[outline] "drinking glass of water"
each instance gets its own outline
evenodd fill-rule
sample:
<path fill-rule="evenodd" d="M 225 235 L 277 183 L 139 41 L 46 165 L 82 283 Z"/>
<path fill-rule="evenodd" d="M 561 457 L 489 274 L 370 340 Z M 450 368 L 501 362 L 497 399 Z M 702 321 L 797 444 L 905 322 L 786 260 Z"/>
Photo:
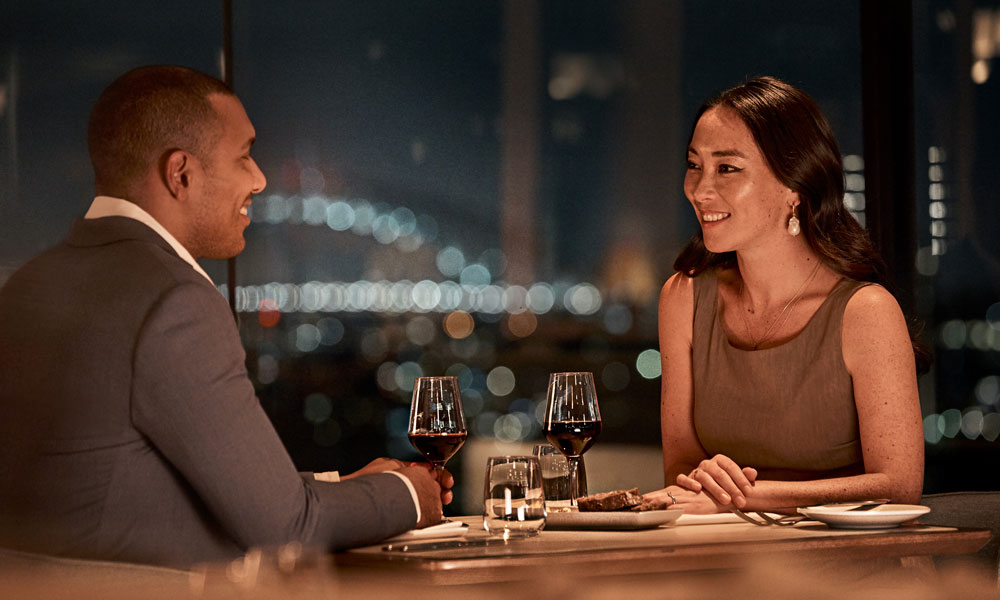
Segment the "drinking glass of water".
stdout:
<path fill-rule="evenodd" d="M 549 443 L 534 445 L 532 454 L 539 462 L 541 472 L 543 489 L 546 501 L 547 512 L 570 510 L 570 464 L 563 454 Z M 578 467 L 578 475 L 579 495 L 584 496 L 588 494 L 585 464 L 581 455 Z"/>
<path fill-rule="evenodd" d="M 489 534 L 502 537 L 506 539 L 536 535 L 544 526 L 546 514 L 541 472 L 537 458 L 530 456 L 496 456 L 488 459 L 485 477 L 484 504 L 484 528 Z"/>

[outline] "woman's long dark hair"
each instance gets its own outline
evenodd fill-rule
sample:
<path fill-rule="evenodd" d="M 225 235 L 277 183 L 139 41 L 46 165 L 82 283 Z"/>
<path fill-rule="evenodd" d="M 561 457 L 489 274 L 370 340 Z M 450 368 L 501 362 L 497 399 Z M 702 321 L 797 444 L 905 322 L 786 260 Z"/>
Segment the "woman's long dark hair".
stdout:
<path fill-rule="evenodd" d="M 702 105 L 695 116 L 691 137 L 701 116 L 711 108 L 724 107 L 736 113 L 748 128 L 772 172 L 781 183 L 799 195 L 797 214 L 805 241 L 829 268 L 848 278 L 877 283 L 891 290 L 885 263 L 873 245 L 867 232 L 850 214 L 843 204 L 844 176 L 841 155 L 830 125 L 813 99 L 800 89 L 773 77 L 758 77 L 720 93 Z M 737 265 L 735 252 L 715 253 L 706 249 L 700 228 L 675 260 L 674 269 L 692 276 L 712 267 L 731 267 Z M 919 340 L 915 324 L 910 322 L 910 334 L 919 371 L 926 371 L 931 361 L 930 353 Z"/>

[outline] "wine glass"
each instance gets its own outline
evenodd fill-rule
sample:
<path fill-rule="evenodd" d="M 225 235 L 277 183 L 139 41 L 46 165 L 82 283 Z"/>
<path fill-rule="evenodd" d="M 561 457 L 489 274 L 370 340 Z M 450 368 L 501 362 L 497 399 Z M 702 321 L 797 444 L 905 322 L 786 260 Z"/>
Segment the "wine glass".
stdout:
<path fill-rule="evenodd" d="M 409 441 L 433 466 L 436 470 L 443 470 L 445 464 L 465 442 L 467 433 L 458 386 L 457 378 L 453 376 L 418 377 L 415 382 L 411 404 L 408 432 Z"/>
<path fill-rule="evenodd" d="M 576 506 L 579 493 L 578 473 L 580 456 L 591 446 L 601 430 L 601 418 L 592 373 L 586 372 L 550 373 L 544 423 L 544 431 L 549 442 L 566 456 L 570 468 L 569 479 L 571 506 Z"/>

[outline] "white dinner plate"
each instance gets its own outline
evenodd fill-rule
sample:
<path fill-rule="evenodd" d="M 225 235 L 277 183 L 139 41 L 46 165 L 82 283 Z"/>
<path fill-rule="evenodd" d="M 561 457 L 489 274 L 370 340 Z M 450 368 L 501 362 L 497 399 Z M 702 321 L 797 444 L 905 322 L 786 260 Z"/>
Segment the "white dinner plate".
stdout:
<path fill-rule="evenodd" d="M 565 530 L 582 529 L 625 530 L 649 529 L 673 522 L 684 512 L 679 508 L 670 508 L 663 510 L 645 511 L 641 512 L 621 511 L 599 512 L 552 512 L 547 515 L 545 529 L 561 529 Z"/>
<path fill-rule="evenodd" d="M 810 518 L 826 523 L 831 527 L 855 529 L 882 529 L 896 527 L 902 523 L 928 513 L 931 509 L 925 506 L 898 504 L 883 504 L 873 509 L 865 511 L 854 511 L 848 510 L 844 507 L 818 506 L 799 508 L 798 512 Z"/>

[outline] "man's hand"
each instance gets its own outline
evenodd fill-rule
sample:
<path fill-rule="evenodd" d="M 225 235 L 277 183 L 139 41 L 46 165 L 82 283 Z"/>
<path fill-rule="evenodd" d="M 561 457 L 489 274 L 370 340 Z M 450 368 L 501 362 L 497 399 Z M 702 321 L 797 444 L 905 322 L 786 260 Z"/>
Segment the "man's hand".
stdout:
<path fill-rule="evenodd" d="M 446 470 L 434 470 L 430 464 L 424 463 L 407 463 L 395 459 L 385 458 L 377 458 L 361 469 L 348 475 L 342 476 L 340 480 L 347 480 L 356 477 L 396 470 L 408 478 L 416 491 L 421 512 L 421 519 L 417 527 L 423 527 L 435 524 L 441 521 L 443 517 L 442 505 L 450 504 L 453 499 L 452 488 L 454 484 L 454 477 Z"/>
<path fill-rule="evenodd" d="M 454 484 L 454 479 L 450 472 L 444 469 L 432 471 L 441 487 L 441 500 L 442 504 L 446 505 L 451 503 L 453 499 L 453 495 L 452 488 Z"/>
<path fill-rule="evenodd" d="M 415 527 L 420 528 L 440 523 L 443 517 L 443 505 L 451 502 L 453 495 L 451 489 L 455 481 L 447 470 L 435 471 L 430 465 L 420 463 L 399 470 L 399 472 L 408 478 L 416 490 L 420 506 L 421 518 Z"/>
<path fill-rule="evenodd" d="M 404 462 L 395 459 L 387 458 L 377 458 L 369 463 L 364 467 L 353 473 L 346 475 L 341 475 L 340 480 L 346 480 L 360 476 L 381 473 L 389 471 L 399 471 L 407 466 Z"/>

